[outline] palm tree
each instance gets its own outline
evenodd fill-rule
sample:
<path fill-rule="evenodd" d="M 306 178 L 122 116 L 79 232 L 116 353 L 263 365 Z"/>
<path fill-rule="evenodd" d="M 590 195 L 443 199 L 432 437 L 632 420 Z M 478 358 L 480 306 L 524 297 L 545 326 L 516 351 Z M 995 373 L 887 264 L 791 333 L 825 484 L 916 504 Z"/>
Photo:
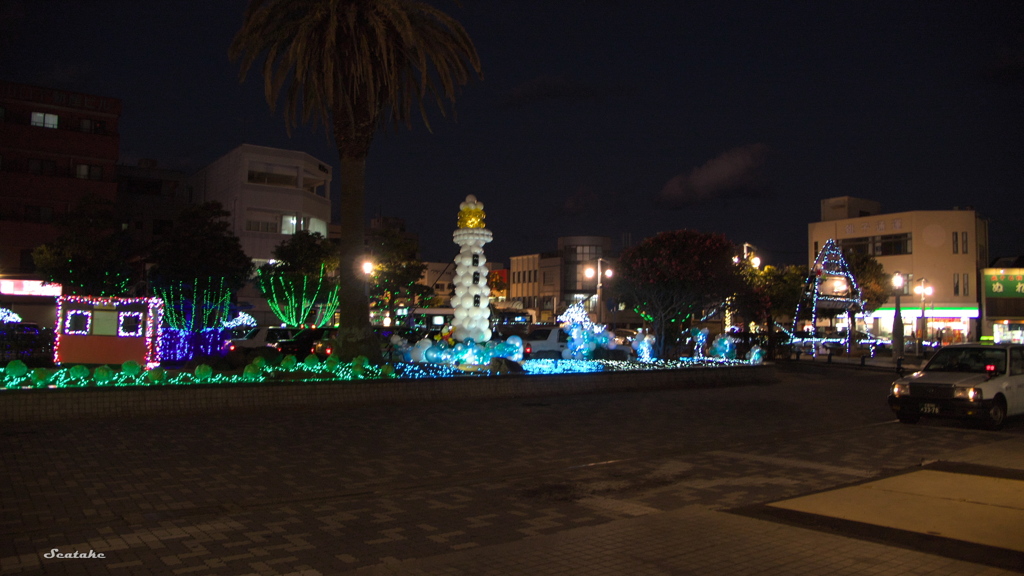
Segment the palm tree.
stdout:
<path fill-rule="evenodd" d="M 345 328 L 368 329 L 368 305 L 357 268 L 364 249 L 365 160 L 377 129 L 390 125 L 411 124 L 414 103 L 429 130 L 425 99 L 433 99 L 443 115 L 454 100 L 456 88 L 467 83 L 473 70 L 481 77 L 479 56 L 463 25 L 439 10 L 416 0 L 250 0 L 242 26 L 228 50 L 232 60 L 240 59 L 242 81 L 256 60 L 261 59 L 267 102 L 273 109 L 286 85 L 285 118 L 288 129 L 300 122 L 320 121 L 333 132 L 341 163 L 341 236 L 340 240 L 341 322 Z"/>

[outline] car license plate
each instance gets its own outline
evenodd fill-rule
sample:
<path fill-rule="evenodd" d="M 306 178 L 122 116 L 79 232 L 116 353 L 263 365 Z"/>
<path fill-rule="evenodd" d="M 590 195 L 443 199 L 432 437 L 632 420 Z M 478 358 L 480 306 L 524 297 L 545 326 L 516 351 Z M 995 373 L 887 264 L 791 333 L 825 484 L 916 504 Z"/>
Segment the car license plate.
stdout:
<path fill-rule="evenodd" d="M 928 403 L 920 404 L 920 412 L 923 414 L 939 414 L 939 406 L 935 404 Z"/>

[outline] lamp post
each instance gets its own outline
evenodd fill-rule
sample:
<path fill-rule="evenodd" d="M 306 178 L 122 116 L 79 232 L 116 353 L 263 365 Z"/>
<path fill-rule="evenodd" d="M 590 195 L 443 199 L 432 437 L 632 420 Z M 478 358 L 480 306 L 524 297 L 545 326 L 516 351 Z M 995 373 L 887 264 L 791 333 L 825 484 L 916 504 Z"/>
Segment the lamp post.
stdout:
<path fill-rule="evenodd" d="M 597 278 L 596 293 L 596 305 L 597 311 L 596 318 L 598 324 L 603 324 L 602 297 L 603 277 L 611 277 L 613 273 L 612 268 L 604 268 L 602 273 L 602 263 L 608 263 L 602 258 L 598 258 L 596 273 Z M 585 276 L 589 279 L 595 277 L 595 269 L 591 267 L 585 268 Z"/>
<path fill-rule="evenodd" d="M 369 260 L 364 260 L 361 265 L 361 269 L 364 279 L 364 296 L 367 301 L 368 306 L 370 299 L 369 281 L 374 268 L 374 263 Z M 371 315 L 371 324 L 372 322 L 372 312 Z"/>
<path fill-rule="evenodd" d="M 914 292 L 920 295 L 921 299 L 921 312 L 918 330 L 917 331 L 917 352 L 919 357 L 923 357 L 923 337 L 927 327 L 927 323 L 925 315 L 926 307 L 926 297 L 933 293 L 933 287 L 926 285 L 927 278 L 919 279 L 920 285 L 915 287 Z"/>
<path fill-rule="evenodd" d="M 904 279 L 901 273 L 897 271 L 892 275 L 892 284 L 895 297 L 895 308 L 892 333 L 892 344 L 893 358 L 898 370 L 902 363 L 902 358 L 904 354 L 904 328 L 901 313 L 900 300 L 903 289 Z"/>

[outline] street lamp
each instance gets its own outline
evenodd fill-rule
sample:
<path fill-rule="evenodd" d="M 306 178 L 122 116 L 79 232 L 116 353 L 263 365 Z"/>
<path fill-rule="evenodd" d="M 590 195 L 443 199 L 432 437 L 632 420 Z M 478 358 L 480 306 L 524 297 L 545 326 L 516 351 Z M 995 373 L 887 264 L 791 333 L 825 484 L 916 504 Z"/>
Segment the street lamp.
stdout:
<path fill-rule="evenodd" d="M 898 271 L 892 275 L 892 284 L 895 297 L 895 308 L 892 333 L 892 343 L 893 359 L 899 369 L 902 363 L 902 359 L 904 352 L 904 328 L 901 313 L 900 300 L 904 284 L 904 279 L 901 273 Z"/>
<path fill-rule="evenodd" d="M 915 294 L 919 294 L 921 298 L 921 312 L 918 330 L 917 339 L 918 356 L 923 356 L 923 337 L 927 327 L 927 321 L 925 315 L 926 301 L 926 297 L 933 295 L 933 287 L 926 285 L 926 278 L 919 279 L 920 285 L 914 288 Z"/>
<path fill-rule="evenodd" d="M 604 268 L 602 273 L 602 263 L 608 263 L 602 258 L 598 258 L 596 271 L 597 281 L 596 291 L 597 323 L 601 325 L 603 316 L 601 306 L 601 299 L 603 282 L 602 277 L 610 278 L 613 274 L 612 268 Z M 589 267 L 584 270 L 586 278 L 590 279 L 595 277 L 595 268 Z"/>
<path fill-rule="evenodd" d="M 365 260 L 361 265 L 361 269 L 364 275 L 364 294 L 369 303 L 369 281 L 374 268 L 374 263 L 369 260 Z"/>

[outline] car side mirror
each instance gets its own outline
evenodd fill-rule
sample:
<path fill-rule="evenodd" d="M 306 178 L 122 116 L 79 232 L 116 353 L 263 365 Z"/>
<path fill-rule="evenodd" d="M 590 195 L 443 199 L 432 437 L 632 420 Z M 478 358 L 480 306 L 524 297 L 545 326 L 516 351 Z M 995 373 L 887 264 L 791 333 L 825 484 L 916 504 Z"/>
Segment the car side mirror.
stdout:
<path fill-rule="evenodd" d="M 997 366 L 994 364 L 988 364 L 984 367 L 989 379 L 994 378 L 997 374 Z"/>

